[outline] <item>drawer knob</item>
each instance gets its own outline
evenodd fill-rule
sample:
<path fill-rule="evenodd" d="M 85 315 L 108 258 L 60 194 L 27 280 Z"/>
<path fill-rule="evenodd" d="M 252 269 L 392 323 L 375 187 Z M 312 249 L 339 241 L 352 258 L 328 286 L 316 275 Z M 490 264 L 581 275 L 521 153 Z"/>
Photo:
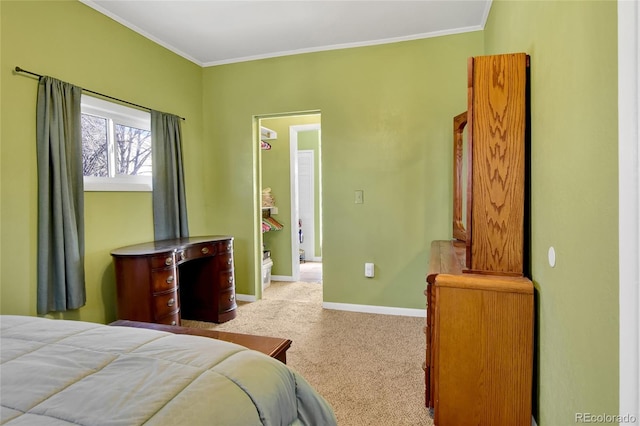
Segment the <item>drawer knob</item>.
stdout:
<path fill-rule="evenodd" d="M 175 320 L 174 319 L 171 323 L 171 325 L 175 326 L 177 324 Z"/>
<path fill-rule="evenodd" d="M 232 302 L 234 301 L 235 297 L 235 295 L 233 294 L 229 297 L 229 301 Z"/>
<path fill-rule="evenodd" d="M 209 248 L 207 247 L 203 247 L 201 250 L 202 254 L 206 254 L 205 255 L 209 253 Z"/>
<path fill-rule="evenodd" d="M 230 276 L 228 279 L 228 283 L 230 284 L 233 283 L 233 276 Z"/>
<path fill-rule="evenodd" d="M 233 260 L 234 259 L 230 258 L 227 260 L 227 264 L 230 265 L 232 264 Z"/>
<path fill-rule="evenodd" d="M 175 304 L 175 300 L 176 299 L 172 298 L 168 300 L 167 305 L 169 307 L 173 306 Z"/>
<path fill-rule="evenodd" d="M 166 280 L 167 283 L 169 284 L 173 283 L 174 280 L 174 276 L 170 275 L 172 276 L 169 276 Z"/>
<path fill-rule="evenodd" d="M 165 264 L 168 265 L 174 264 L 173 263 L 173 258 L 171 257 L 167 257 L 165 260 Z"/>
<path fill-rule="evenodd" d="M 180 252 L 179 255 L 181 261 L 182 259 L 182 261 L 186 259 L 186 256 L 184 252 Z"/>

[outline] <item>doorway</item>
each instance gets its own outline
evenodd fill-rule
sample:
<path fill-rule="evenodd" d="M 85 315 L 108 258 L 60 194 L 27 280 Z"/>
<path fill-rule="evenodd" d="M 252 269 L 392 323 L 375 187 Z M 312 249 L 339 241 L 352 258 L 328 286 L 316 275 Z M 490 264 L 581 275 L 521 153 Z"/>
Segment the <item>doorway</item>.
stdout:
<path fill-rule="evenodd" d="M 268 134 L 268 138 L 261 136 L 258 180 L 262 194 L 261 216 L 263 221 L 262 232 L 259 242 L 262 249 L 261 264 L 263 280 L 263 290 L 270 285 L 270 281 L 300 281 L 322 283 L 322 219 L 321 187 L 320 112 L 312 113 L 268 116 L 257 117 L 261 135 Z M 265 220 L 269 225 L 274 221 L 282 225 L 279 230 L 273 228 L 265 230 Z"/>
<path fill-rule="evenodd" d="M 296 207 L 296 213 L 292 208 L 292 216 L 297 218 L 298 229 L 296 235 L 292 235 L 292 240 L 296 239 L 299 245 L 298 250 L 298 255 L 292 258 L 293 281 L 322 283 L 322 247 L 321 214 L 322 210 L 321 201 L 321 128 L 320 123 L 290 126 L 290 164 L 292 188 L 291 195 L 291 204 Z"/>

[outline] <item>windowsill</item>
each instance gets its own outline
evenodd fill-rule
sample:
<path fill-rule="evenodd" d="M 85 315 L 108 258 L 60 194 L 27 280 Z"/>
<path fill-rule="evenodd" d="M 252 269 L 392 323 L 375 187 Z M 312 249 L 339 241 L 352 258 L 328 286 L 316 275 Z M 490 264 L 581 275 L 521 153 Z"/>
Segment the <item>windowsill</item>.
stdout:
<path fill-rule="evenodd" d="M 120 178 L 90 177 L 84 176 L 84 192 L 152 192 L 152 186 L 151 177 L 141 176 L 129 176 L 125 178 Z"/>

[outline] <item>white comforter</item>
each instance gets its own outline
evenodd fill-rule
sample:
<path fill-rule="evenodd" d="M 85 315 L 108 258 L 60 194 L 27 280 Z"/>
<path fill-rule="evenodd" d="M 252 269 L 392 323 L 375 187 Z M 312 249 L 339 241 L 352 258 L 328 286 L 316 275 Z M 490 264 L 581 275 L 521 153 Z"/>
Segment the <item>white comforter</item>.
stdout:
<path fill-rule="evenodd" d="M 0 423 L 10 425 L 204 425 L 331 425 L 336 423 L 335 416 L 325 400 L 314 391 L 303 378 L 283 364 L 265 355 L 231 343 L 202 337 L 172 334 L 153 330 L 108 326 L 92 323 L 19 316 L 0 316 L 1 345 L 0 350 Z"/>

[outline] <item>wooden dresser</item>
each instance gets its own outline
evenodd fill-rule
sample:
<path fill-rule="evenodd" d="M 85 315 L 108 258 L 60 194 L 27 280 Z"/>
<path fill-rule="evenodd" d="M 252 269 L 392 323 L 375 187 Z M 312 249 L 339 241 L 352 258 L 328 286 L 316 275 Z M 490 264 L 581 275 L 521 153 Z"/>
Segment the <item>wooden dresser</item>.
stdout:
<path fill-rule="evenodd" d="M 453 241 L 433 241 L 425 294 L 427 299 L 425 379 L 425 404 L 431 409 L 436 426 L 522 426 L 531 424 L 534 314 L 534 285 L 525 275 L 527 174 L 528 71 L 529 57 L 523 53 L 470 58 L 468 65 L 468 110 L 454 118 L 454 160 Z"/>
<path fill-rule="evenodd" d="M 531 425 L 534 310 L 533 284 L 529 279 L 522 277 L 484 274 L 462 273 L 460 264 L 464 262 L 464 246 L 454 241 L 434 241 L 431 246 L 430 270 L 427 279 L 427 347 L 425 370 L 427 406 L 433 409 L 434 424 L 438 426 L 459 426 L 470 425 L 493 426 Z"/>
<path fill-rule="evenodd" d="M 156 241 L 119 248 L 110 252 L 114 260 L 117 291 L 118 319 L 173 325 L 180 325 L 181 318 L 220 323 L 233 319 L 236 315 L 235 284 L 233 254 L 233 238 L 229 236 L 208 236 Z"/>

